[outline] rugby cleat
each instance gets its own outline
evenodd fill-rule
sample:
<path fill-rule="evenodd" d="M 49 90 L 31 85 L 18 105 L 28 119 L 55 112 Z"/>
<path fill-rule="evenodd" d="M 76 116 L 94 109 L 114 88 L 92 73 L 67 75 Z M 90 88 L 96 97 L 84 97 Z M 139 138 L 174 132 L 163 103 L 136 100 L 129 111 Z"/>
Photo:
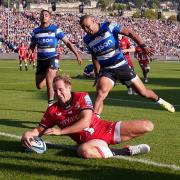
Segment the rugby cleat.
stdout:
<path fill-rule="evenodd" d="M 163 100 L 162 104 L 160 104 L 162 107 L 172 113 L 176 112 L 175 111 L 175 110 L 174 106 L 167 102 L 168 101 Z"/>
<path fill-rule="evenodd" d="M 129 146 L 127 147 L 129 150 L 131 156 L 140 154 L 147 153 L 150 151 L 150 146 L 146 144 L 138 144 L 140 145 Z"/>
<path fill-rule="evenodd" d="M 148 79 L 146 77 L 144 80 L 144 83 L 148 83 Z"/>
<path fill-rule="evenodd" d="M 133 90 L 130 86 L 130 88 L 128 88 L 128 95 L 133 95 Z"/>

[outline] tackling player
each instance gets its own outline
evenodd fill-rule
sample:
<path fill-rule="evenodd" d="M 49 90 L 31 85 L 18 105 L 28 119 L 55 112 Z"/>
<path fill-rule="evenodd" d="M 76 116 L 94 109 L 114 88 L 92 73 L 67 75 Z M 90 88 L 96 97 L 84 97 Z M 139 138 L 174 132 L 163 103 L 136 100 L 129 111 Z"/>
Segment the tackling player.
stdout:
<path fill-rule="evenodd" d="M 125 27 L 120 25 L 116 22 L 108 22 L 108 21 L 101 23 L 97 23 L 90 15 L 86 15 L 81 17 L 80 24 L 83 30 L 87 33 L 83 39 L 88 49 L 92 56 L 92 60 L 94 65 L 96 80 L 97 83 L 96 88 L 96 97 L 94 106 L 96 114 L 101 114 L 103 108 L 103 104 L 105 99 L 114 86 L 115 82 L 119 80 L 123 83 L 130 86 L 140 95 L 157 103 L 163 107 L 170 112 L 175 112 L 175 108 L 169 103 L 158 96 L 155 92 L 150 89 L 146 88 L 141 80 L 129 66 L 124 56 L 122 51 L 119 46 L 119 42 L 118 37 L 119 34 L 125 35 L 129 37 L 141 47 L 144 53 L 150 56 L 155 52 L 152 48 L 148 48 L 143 42 L 141 38 L 133 31 Z"/>
<path fill-rule="evenodd" d="M 121 149 L 110 149 L 108 145 L 115 144 L 127 141 L 131 139 L 152 131 L 154 126 L 152 122 L 148 120 L 138 120 L 122 121 L 112 122 L 100 119 L 95 114 L 93 109 L 93 105 L 88 93 L 82 92 L 71 92 L 71 82 L 70 77 L 66 75 L 56 76 L 53 83 L 55 92 L 57 96 L 58 101 L 49 107 L 46 111 L 37 127 L 31 130 L 24 133 L 21 140 L 23 146 L 31 147 L 31 140 L 35 136 L 42 136 L 43 134 L 52 135 L 56 135 L 60 136 L 67 135 L 76 142 L 79 146 L 77 150 L 78 155 L 84 158 L 105 158 L 112 157 L 116 155 L 133 155 L 150 152 L 150 147 L 146 144 L 142 144 L 134 146 L 129 146 L 125 148 Z M 54 128 L 57 124 L 58 128 Z"/>
<path fill-rule="evenodd" d="M 150 59 L 147 55 L 143 53 L 142 49 L 138 46 L 137 45 L 136 50 L 134 54 L 134 56 L 138 61 L 143 73 L 144 81 L 146 84 L 148 81 L 148 74 L 150 70 Z"/>
<path fill-rule="evenodd" d="M 30 55 L 34 50 L 37 45 L 37 57 L 36 78 L 36 88 L 41 89 L 47 85 L 48 105 L 52 104 L 54 99 L 54 95 L 53 84 L 52 86 L 53 79 L 56 75 L 59 67 L 59 61 L 57 58 L 57 48 L 58 40 L 62 40 L 64 43 L 75 55 L 79 64 L 81 64 L 82 60 L 75 48 L 65 35 L 61 29 L 58 26 L 51 24 L 51 16 L 50 12 L 46 10 L 42 10 L 40 14 L 40 17 L 41 25 L 33 30 L 33 32 L 31 42 L 29 49 Z"/>
<path fill-rule="evenodd" d="M 26 72 L 28 70 L 27 63 L 27 48 L 23 42 L 21 42 L 21 44 L 18 49 L 19 59 L 19 67 L 21 72 L 22 70 L 22 61 L 23 63 L 24 61 L 25 67 Z"/>

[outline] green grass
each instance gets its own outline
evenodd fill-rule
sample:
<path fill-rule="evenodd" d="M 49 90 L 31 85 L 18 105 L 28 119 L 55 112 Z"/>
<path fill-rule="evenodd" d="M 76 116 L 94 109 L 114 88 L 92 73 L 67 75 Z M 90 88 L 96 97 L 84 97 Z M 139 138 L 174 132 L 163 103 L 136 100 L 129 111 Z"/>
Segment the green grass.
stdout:
<path fill-rule="evenodd" d="M 2 136 L 0 134 L 0 179 L 14 180 L 35 179 L 51 179 L 49 180 L 59 179 L 120 179 L 124 180 L 129 179 L 137 180 L 142 179 L 168 179 L 180 179 L 180 171 L 134 162 L 130 162 L 126 160 L 114 159 L 101 159 L 85 160 L 77 157 L 75 151 L 60 147 L 49 147 L 46 153 L 41 155 L 33 153 L 24 153 L 21 148 L 20 142 L 18 139 Z M 113 121 L 117 120 L 140 119 L 149 119 L 154 123 L 155 127 L 153 132 L 128 142 L 113 147 L 121 147 L 128 144 L 148 143 L 151 147 L 151 152 L 147 154 L 134 157 L 144 159 L 159 163 L 168 164 L 173 164 L 180 167 L 180 110 L 180 63 L 174 62 L 169 63 L 165 62 L 158 62 L 156 61 L 151 63 L 150 81 L 146 87 L 153 89 L 158 95 L 176 106 L 176 113 L 172 114 L 164 110 L 157 105 L 149 101 L 138 96 L 128 96 L 126 87 L 119 85 L 113 89 L 105 102 L 104 110 L 102 116 L 105 119 Z M 47 108 L 46 89 L 40 91 L 35 88 L 34 77 L 34 72 L 31 66 L 28 72 L 18 70 L 18 61 L 0 61 L 0 132 L 3 132 L 21 136 L 24 131 L 36 126 L 42 117 L 42 112 Z M 62 61 L 61 69 L 63 73 L 68 73 L 72 76 L 73 88 L 74 91 L 88 91 L 93 100 L 95 96 L 95 88 L 92 87 L 93 81 L 77 78 L 76 76 L 82 73 L 84 66 L 89 62 L 84 62 L 83 66 L 79 67 L 75 61 Z M 67 145 L 74 145 L 74 142 L 67 137 L 55 137 L 49 136 L 43 138 L 52 142 Z M 135 67 L 137 74 L 142 75 L 142 72 L 136 62 Z"/>

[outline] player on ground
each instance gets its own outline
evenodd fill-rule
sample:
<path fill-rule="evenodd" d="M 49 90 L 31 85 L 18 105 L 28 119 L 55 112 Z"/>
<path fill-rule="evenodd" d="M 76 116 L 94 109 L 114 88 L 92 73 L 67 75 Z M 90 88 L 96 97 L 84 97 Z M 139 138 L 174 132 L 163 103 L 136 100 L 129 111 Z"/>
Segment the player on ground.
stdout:
<path fill-rule="evenodd" d="M 56 76 L 53 83 L 55 92 L 57 96 L 58 101 L 49 107 L 46 111 L 41 121 L 37 127 L 30 131 L 25 132 L 22 137 L 22 142 L 23 146 L 31 147 L 31 140 L 35 136 L 42 136 L 43 134 L 52 135 L 56 135 L 61 136 L 66 135 L 72 138 L 79 146 L 77 151 L 80 156 L 84 158 L 105 158 L 112 157 L 115 155 L 133 155 L 137 154 L 146 153 L 150 151 L 150 147 L 146 144 L 142 144 L 134 146 L 129 146 L 125 148 L 121 149 L 110 149 L 109 146 L 111 144 L 117 144 L 126 141 L 144 134 L 153 130 L 153 125 L 151 121 L 147 120 L 138 120 L 122 121 L 112 122 L 103 120 L 97 117 L 94 112 L 92 102 L 88 94 L 84 92 L 71 92 L 71 82 L 70 77 L 66 75 Z M 58 128 L 52 128 L 57 124 Z"/>
<path fill-rule="evenodd" d="M 95 78 L 94 69 L 94 68 L 93 64 L 88 64 L 84 69 L 83 76 L 87 78 Z"/>
<path fill-rule="evenodd" d="M 65 35 L 61 29 L 58 26 L 51 24 L 51 16 L 50 12 L 46 10 L 42 10 L 40 14 L 40 18 L 41 24 L 39 27 L 34 29 L 33 32 L 31 42 L 29 49 L 30 53 L 34 51 L 34 50 L 37 45 L 37 57 L 36 78 L 36 88 L 41 89 L 47 85 L 48 105 L 52 105 L 54 98 L 54 92 L 52 83 L 53 79 L 56 75 L 59 67 L 59 61 L 57 58 L 57 48 L 58 40 L 62 40 L 64 43 L 75 55 L 79 64 L 81 64 L 82 60 L 75 48 Z"/>
<path fill-rule="evenodd" d="M 144 81 L 146 83 L 148 83 L 148 74 L 150 70 L 150 59 L 147 55 L 143 53 L 142 49 L 138 46 L 137 45 L 136 50 L 134 54 L 134 56 L 138 61 L 143 73 Z"/>
<path fill-rule="evenodd" d="M 134 53 L 135 51 L 135 49 L 131 44 L 127 37 L 123 36 L 121 37 L 123 38 L 119 38 L 119 44 L 124 56 L 126 59 L 128 63 L 128 64 L 133 71 L 134 71 L 134 66 L 132 60 L 130 56 L 130 53 Z M 128 93 L 129 95 L 136 94 L 133 90 L 131 86 L 127 85 L 126 85 L 128 89 Z"/>
<path fill-rule="evenodd" d="M 103 111 L 103 103 L 108 94 L 113 87 L 116 81 L 119 80 L 123 83 L 132 87 L 138 94 L 159 104 L 169 111 L 171 112 L 175 112 L 174 108 L 171 104 L 160 98 L 158 96 L 155 92 L 151 90 L 146 88 L 140 79 L 131 68 L 129 68 L 128 64 L 119 46 L 119 42 L 118 37 L 119 34 L 125 35 L 129 37 L 133 40 L 142 48 L 144 53 L 150 56 L 155 52 L 150 48 L 146 47 L 146 46 L 138 35 L 133 31 L 120 25 L 116 22 L 104 22 L 100 24 L 95 21 L 91 16 L 87 15 L 81 17 L 80 24 L 83 29 L 87 33 L 84 38 L 84 41 L 88 49 L 92 56 L 92 59 L 94 66 L 97 84 L 96 87 L 96 96 L 94 108 L 96 113 L 99 114 Z"/>
<path fill-rule="evenodd" d="M 18 47 L 19 61 L 19 67 L 21 72 L 22 70 L 22 62 L 24 62 L 25 66 L 25 70 L 27 71 L 28 70 L 27 63 L 27 48 L 23 42 L 22 42 L 19 48 Z"/>

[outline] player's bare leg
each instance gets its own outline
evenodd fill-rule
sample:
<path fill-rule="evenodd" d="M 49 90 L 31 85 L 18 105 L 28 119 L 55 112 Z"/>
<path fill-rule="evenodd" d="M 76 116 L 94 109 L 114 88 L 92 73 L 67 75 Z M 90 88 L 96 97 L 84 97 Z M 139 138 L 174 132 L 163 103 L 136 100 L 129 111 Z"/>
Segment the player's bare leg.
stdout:
<path fill-rule="evenodd" d="M 149 66 L 145 66 L 143 69 L 144 82 L 147 83 L 148 83 L 148 75 L 150 68 Z"/>
<path fill-rule="evenodd" d="M 25 67 L 26 72 L 28 70 L 27 63 L 27 59 L 24 59 Z"/>
<path fill-rule="evenodd" d="M 36 74 L 35 78 L 36 84 L 37 89 L 41 89 L 45 87 L 46 87 L 46 74 Z"/>
<path fill-rule="evenodd" d="M 151 132 L 153 130 L 154 126 L 152 122 L 148 120 L 132 120 L 130 121 L 122 121 L 121 123 L 121 127 L 120 131 L 121 135 L 121 140 L 122 142 L 127 141 L 133 138 L 143 135 L 144 133 Z"/>
<path fill-rule="evenodd" d="M 36 62 L 35 60 L 31 61 L 33 62 L 33 69 L 35 69 L 36 65 L 35 61 Z"/>
<path fill-rule="evenodd" d="M 46 76 L 47 91 L 48 99 L 48 103 L 50 106 L 53 102 L 54 100 L 54 96 L 53 81 L 54 78 L 57 74 L 57 70 L 56 70 L 49 68 Z"/>
<path fill-rule="evenodd" d="M 157 94 L 153 91 L 149 89 L 146 88 L 141 80 L 137 75 L 136 77 L 133 81 L 132 79 L 132 86 L 135 91 L 140 95 L 141 95 L 141 96 L 154 101 L 155 102 L 159 104 L 163 107 L 170 112 L 175 112 L 175 110 L 173 106 L 174 105 L 172 105 L 166 101 L 161 98 L 159 98 Z"/>
<path fill-rule="evenodd" d="M 19 59 L 19 68 L 21 72 L 22 70 L 22 61 L 23 60 Z"/>
<path fill-rule="evenodd" d="M 150 151 L 150 147 L 146 144 L 142 144 L 133 146 L 129 146 L 119 149 L 109 148 L 107 143 L 105 141 L 98 139 L 93 139 L 79 146 L 78 151 L 78 155 L 84 158 L 107 158 L 119 155 L 126 155 L 124 156 L 130 155 L 134 155 L 144 153 L 146 153 Z M 146 120 L 135 120 L 131 121 L 127 121 L 121 122 L 120 129 L 120 138 L 122 142 L 125 141 L 127 141 L 131 139 L 152 131 L 154 127 L 152 123 L 150 121 Z"/>
<path fill-rule="evenodd" d="M 100 77 L 98 80 L 96 88 L 96 98 L 94 106 L 95 112 L 95 113 L 100 114 L 101 114 L 101 113 L 103 109 L 103 103 L 109 92 L 113 87 L 114 86 L 114 82 L 108 78 L 106 77 Z"/>
<path fill-rule="evenodd" d="M 103 156 L 101 152 L 103 148 L 104 149 L 109 152 L 105 153 L 109 155 L 107 155 L 106 154 L 106 159 L 107 157 L 112 157 L 113 155 L 108 146 L 106 142 L 102 140 L 96 139 L 92 139 L 94 140 L 91 140 L 82 144 L 79 146 L 77 151 L 78 155 L 84 158 L 104 158 L 101 156 Z M 99 149 L 100 147 L 101 149 L 101 150 Z"/>

